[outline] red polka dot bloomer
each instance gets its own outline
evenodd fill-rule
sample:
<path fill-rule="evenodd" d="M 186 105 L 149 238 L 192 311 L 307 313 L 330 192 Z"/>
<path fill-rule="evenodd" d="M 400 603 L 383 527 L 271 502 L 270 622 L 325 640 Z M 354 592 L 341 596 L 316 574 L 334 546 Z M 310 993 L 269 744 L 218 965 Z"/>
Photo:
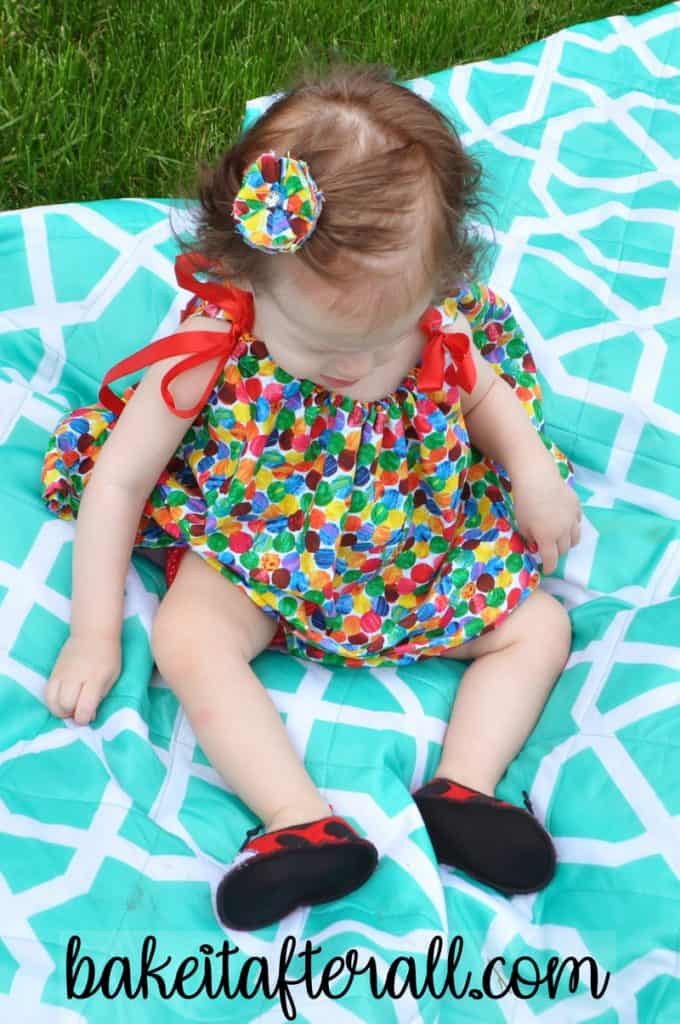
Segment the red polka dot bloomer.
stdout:
<path fill-rule="evenodd" d="M 420 322 L 425 338 L 421 359 L 393 392 L 376 401 L 360 401 L 287 373 L 270 358 L 265 341 L 252 335 L 253 296 L 205 272 L 200 282 L 181 255 L 176 262 L 177 281 L 194 293 L 180 318 L 208 316 L 232 322 L 231 332 L 191 332 L 158 340 L 117 364 L 105 376 L 97 402 L 68 412 L 57 424 L 45 455 L 41 478 L 46 506 L 63 519 L 73 519 L 98 453 L 137 385 L 128 386 L 121 399 L 108 388 L 108 381 L 172 354 L 201 352 L 168 371 L 160 387 L 167 405 L 189 421 L 187 431 L 147 500 L 134 541 L 135 548 L 171 551 L 165 577 L 171 585 L 180 555 L 191 549 L 279 623 L 271 645 L 324 665 L 354 667 L 409 664 L 453 648 L 501 623 L 541 582 L 540 567 L 513 523 L 511 484 L 503 468 L 471 446 L 461 409 L 459 385 L 471 391 L 476 367 L 459 334 L 441 334 L 460 311 L 468 318 L 476 347 L 514 391 L 566 482 L 573 483 L 573 465 L 545 433 L 541 390 L 531 353 L 508 305 L 485 284 L 471 283 L 426 312 Z M 177 411 L 167 385 L 187 366 L 219 354 L 224 356 L 195 409 Z"/>

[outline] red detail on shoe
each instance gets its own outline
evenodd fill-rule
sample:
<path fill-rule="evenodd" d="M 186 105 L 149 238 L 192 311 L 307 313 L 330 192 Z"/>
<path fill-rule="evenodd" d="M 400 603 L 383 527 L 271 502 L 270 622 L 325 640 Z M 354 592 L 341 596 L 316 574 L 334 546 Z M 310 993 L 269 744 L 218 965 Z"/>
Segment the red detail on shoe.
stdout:
<path fill-rule="evenodd" d="M 444 778 L 440 776 L 432 780 L 424 786 L 414 795 L 432 798 L 437 797 L 456 802 L 462 802 L 473 799 L 498 805 L 517 809 L 514 804 L 496 798 L 459 783 Z"/>
<path fill-rule="evenodd" d="M 319 820 L 297 826 L 286 827 L 254 838 L 243 848 L 260 854 L 277 852 L 282 850 L 314 846 L 318 847 L 357 841 L 365 842 L 345 819 L 332 814 Z"/>
<path fill-rule="evenodd" d="M 452 782 L 448 790 L 443 795 L 445 799 L 462 801 L 472 799 L 480 794 L 475 790 L 458 783 Z"/>

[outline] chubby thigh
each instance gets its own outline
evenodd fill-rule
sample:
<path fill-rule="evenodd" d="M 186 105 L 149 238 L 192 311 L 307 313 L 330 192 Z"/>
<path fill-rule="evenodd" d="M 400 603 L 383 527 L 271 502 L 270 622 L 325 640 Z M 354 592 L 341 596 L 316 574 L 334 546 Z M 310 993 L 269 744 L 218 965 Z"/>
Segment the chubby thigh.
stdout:
<path fill-rule="evenodd" d="M 163 598 L 152 625 L 152 648 L 157 658 L 171 656 L 175 662 L 187 655 L 190 661 L 193 645 L 209 642 L 210 631 L 218 629 L 222 638 L 229 634 L 236 651 L 240 648 L 248 663 L 268 646 L 278 627 L 278 621 L 264 612 L 243 591 L 210 565 L 200 556 L 190 550 L 182 557 L 176 576 Z"/>
<path fill-rule="evenodd" d="M 471 660 L 523 641 L 546 643 L 554 647 L 557 656 L 571 645 L 571 624 L 568 613 L 562 604 L 553 596 L 539 586 L 495 628 L 447 651 L 442 652 L 441 656 L 464 660 Z"/>

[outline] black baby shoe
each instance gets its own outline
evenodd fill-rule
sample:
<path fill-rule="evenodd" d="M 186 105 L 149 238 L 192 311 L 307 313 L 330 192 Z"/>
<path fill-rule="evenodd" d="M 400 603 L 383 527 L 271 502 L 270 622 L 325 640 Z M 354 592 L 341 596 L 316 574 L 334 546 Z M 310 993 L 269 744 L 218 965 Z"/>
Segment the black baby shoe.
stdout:
<path fill-rule="evenodd" d="M 412 795 L 421 813 L 438 861 L 459 868 L 474 878 L 508 895 L 533 892 L 544 888 L 554 876 L 556 865 L 556 852 L 551 838 L 536 819 L 527 794 L 523 791 L 528 811 L 440 776 L 433 779 Z"/>
<path fill-rule="evenodd" d="M 331 815 L 321 819 L 268 832 L 256 838 L 251 838 L 262 826 L 249 831 L 241 848 L 219 885 L 216 894 L 216 909 L 218 917 L 227 927 L 239 930 L 253 930 L 276 922 L 301 905 L 316 905 L 342 897 L 363 885 L 373 873 L 378 861 L 378 851 L 370 841 L 361 837 L 343 817 Z"/>

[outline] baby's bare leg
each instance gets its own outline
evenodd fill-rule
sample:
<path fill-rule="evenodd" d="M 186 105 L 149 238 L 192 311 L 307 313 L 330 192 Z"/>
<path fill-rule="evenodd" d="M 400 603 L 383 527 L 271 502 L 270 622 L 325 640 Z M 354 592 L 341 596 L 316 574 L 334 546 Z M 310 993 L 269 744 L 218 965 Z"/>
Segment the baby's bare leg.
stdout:
<path fill-rule="evenodd" d="M 495 788 L 510 763 L 519 752 L 536 723 L 555 682 L 568 660 L 571 644 L 571 627 L 568 613 L 556 598 L 539 588 L 535 591 L 495 629 L 448 652 L 445 656 L 461 659 L 475 659 L 463 675 L 455 700 L 438 768 L 435 773 L 493 796 Z"/>
<path fill-rule="evenodd" d="M 182 559 L 176 576 L 162 601 L 152 627 L 152 648 L 158 669 L 183 706 L 201 748 L 227 784 L 263 822 L 266 831 L 321 818 L 332 812 L 312 781 L 292 745 L 282 719 L 262 684 L 248 663 L 269 645 L 278 625 L 233 584 L 190 550 Z"/>

